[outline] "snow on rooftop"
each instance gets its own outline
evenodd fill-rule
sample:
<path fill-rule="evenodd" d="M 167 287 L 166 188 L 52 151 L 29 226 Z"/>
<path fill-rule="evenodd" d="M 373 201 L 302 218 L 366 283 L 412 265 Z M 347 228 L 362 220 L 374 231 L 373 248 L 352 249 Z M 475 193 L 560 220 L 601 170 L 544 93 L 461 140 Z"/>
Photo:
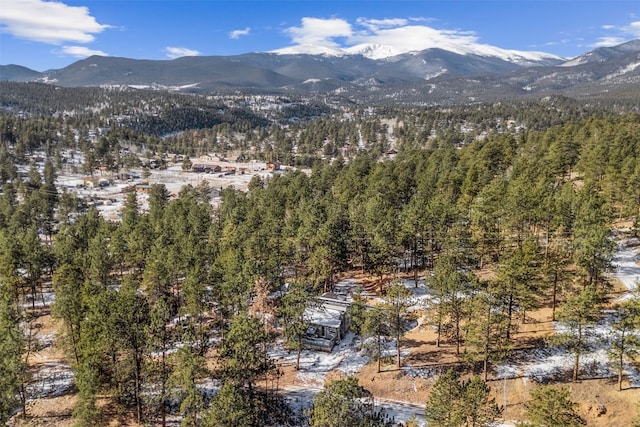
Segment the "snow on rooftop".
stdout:
<path fill-rule="evenodd" d="M 325 308 L 307 307 L 304 312 L 304 316 L 307 321 L 311 324 L 321 325 L 333 328 L 338 328 L 341 323 L 341 312 L 337 310 L 329 309 Z"/>

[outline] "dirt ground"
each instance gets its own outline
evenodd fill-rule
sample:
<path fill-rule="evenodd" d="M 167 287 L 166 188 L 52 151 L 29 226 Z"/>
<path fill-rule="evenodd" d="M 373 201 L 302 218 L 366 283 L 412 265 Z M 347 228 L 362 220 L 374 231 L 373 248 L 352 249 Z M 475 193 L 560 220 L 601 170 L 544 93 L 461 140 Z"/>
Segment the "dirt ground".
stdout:
<path fill-rule="evenodd" d="M 613 426 L 629 426 L 640 411 L 637 405 L 640 400 L 640 389 L 631 389 L 627 382 L 623 383 L 624 391 L 618 391 L 615 379 L 588 379 L 574 384 L 569 379 L 561 385 L 569 388 L 574 400 L 580 403 L 580 412 L 590 426 L 598 427 Z M 376 398 L 407 402 L 420 406 L 426 402 L 435 379 L 409 376 L 409 368 L 396 369 L 395 359 L 383 361 L 381 372 L 377 373 L 377 363 L 369 363 L 357 375 L 362 385 L 371 391 Z M 402 344 L 403 350 L 409 350 L 409 354 L 403 357 L 403 364 L 418 369 L 430 369 L 437 373 L 445 371 L 449 367 L 463 364 L 461 355 L 457 355 L 455 346 L 444 342 L 440 348 L 436 348 L 436 335 L 432 328 L 423 326 L 416 328 L 405 335 Z M 73 426 L 71 415 L 77 399 L 73 393 L 62 396 L 36 400 L 28 405 L 28 420 L 15 419 L 9 424 L 16 426 Z M 489 384 L 497 403 L 504 406 L 503 418 L 506 423 L 524 419 L 524 403 L 528 400 L 530 391 L 538 385 L 524 378 L 502 380 L 489 377 Z M 546 306 L 538 310 L 527 313 L 526 323 L 521 324 L 515 337 L 516 347 L 530 346 L 553 333 L 554 327 L 551 321 L 551 307 Z M 64 361 L 64 355 L 60 348 L 53 344 L 32 355 L 29 360 L 32 369 L 43 363 Z M 131 414 L 117 414 L 106 399 L 98 402 L 108 416 L 110 426 L 127 425 L 136 425 Z M 39 337 L 54 337 L 59 326 L 45 309 L 37 320 Z M 293 366 L 283 366 L 283 376 L 278 381 L 280 386 L 302 385 Z M 372 291 L 379 287 L 377 280 L 354 272 L 350 277 Z M 615 283 L 612 295 L 619 295 L 625 290 L 621 283 Z M 326 380 L 331 381 L 344 375 L 335 370 L 327 375 Z M 606 408 L 606 413 L 601 413 L 601 407 Z"/>
<path fill-rule="evenodd" d="M 632 389 L 627 381 L 623 381 L 623 391 L 618 391 L 616 378 L 587 379 L 574 383 L 568 377 L 567 380 L 556 385 L 569 388 L 573 400 L 579 403 L 579 410 L 589 426 L 599 427 L 616 426 L 631 426 L 633 421 L 640 413 L 640 389 Z M 382 364 L 381 372 L 377 373 L 377 363 L 370 363 L 357 374 L 361 385 L 367 388 L 377 398 L 424 405 L 428 397 L 435 380 L 406 375 L 411 370 L 404 368 L 398 370 L 394 358 Z M 436 348 L 436 332 L 430 327 L 419 327 L 405 334 L 401 348 L 410 350 L 410 355 L 402 357 L 403 363 L 413 368 L 432 369 L 438 373 L 446 371 L 449 367 L 464 366 L 463 356 L 456 354 L 456 346 L 445 343 Z M 525 419 L 525 403 L 529 398 L 529 394 L 538 384 L 526 378 L 501 380 L 490 374 L 488 382 L 497 404 L 503 406 L 503 419 L 505 423 L 514 424 Z M 552 334 L 555 330 L 552 320 L 552 309 L 549 304 L 539 309 L 526 314 L 526 323 L 521 323 L 515 337 L 516 348 L 524 348 L 534 345 Z M 280 383 L 300 385 L 296 377 L 296 371 L 291 367 L 287 367 Z M 355 273 L 354 278 L 368 288 L 375 289 L 379 287 L 372 278 L 364 278 Z M 611 296 L 615 298 L 627 290 L 622 283 L 614 281 Z M 342 373 L 335 371 L 328 374 L 326 380 L 328 382 L 344 377 Z M 604 414 L 601 408 L 607 409 Z M 483 272 L 486 276 L 491 273 Z"/>

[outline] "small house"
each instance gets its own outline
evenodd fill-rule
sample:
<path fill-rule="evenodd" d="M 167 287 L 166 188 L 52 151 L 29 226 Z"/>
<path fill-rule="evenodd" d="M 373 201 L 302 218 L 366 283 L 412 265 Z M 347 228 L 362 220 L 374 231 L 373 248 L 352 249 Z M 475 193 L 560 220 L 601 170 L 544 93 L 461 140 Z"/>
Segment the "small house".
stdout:
<path fill-rule="evenodd" d="M 201 173 L 217 173 L 221 171 L 223 169 L 218 165 L 193 164 L 191 168 L 192 172 Z"/>
<path fill-rule="evenodd" d="M 232 175 L 236 173 L 236 167 L 232 166 L 225 166 L 223 170 L 225 175 Z"/>
<path fill-rule="evenodd" d="M 387 150 L 385 153 L 385 157 L 389 159 L 395 159 L 398 153 L 398 151 L 392 148 L 392 149 Z"/>
<path fill-rule="evenodd" d="M 308 327 L 305 335 L 302 340 L 303 347 L 307 349 L 326 351 L 331 352 L 334 346 L 342 340 L 347 333 L 350 325 L 350 319 L 348 313 L 348 309 L 350 304 L 333 293 L 328 292 L 317 298 L 305 310 L 304 315 L 308 323 Z"/>
<path fill-rule="evenodd" d="M 147 194 L 151 192 L 152 186 L 148 184 L 141 184 L 143 183 L 135 185 L 135 189 L 136 193 L 140 193 Z"/>
<path fill-rule="evenodd" d="M 243 154 L 239 154 L 239 155 L 230 157 L 230 160 L 236 163 L 245 162 L 246 160 L 246 156 Z"/>
<path fill-rule="evenodd" d="M 90 179 L 88 178 L 89 179 L 84 179 L 82 182 L 82 186 L 86 187 L 84 188 L 92 189 L 97 186 L 97 179 L 91 178 Z"/>
<path fill-rule="evenodd" d="M 83 186 L 88 189 L 92 189 L 100 187 L 101 188 L 108 187 L 111 183 L 109 179 L 103 178 L 91 177 L 93 178 L 85 178 L 82 183 Z"/>
<path fill-rule="evenodd" d="M 266 167 L 267 171 L 271 171 L 272 172 L 278 170 L 280 170 L 280 163 L 277 161 L 273 161 L 275 162 L 268 162 L 266 163 Z"/>

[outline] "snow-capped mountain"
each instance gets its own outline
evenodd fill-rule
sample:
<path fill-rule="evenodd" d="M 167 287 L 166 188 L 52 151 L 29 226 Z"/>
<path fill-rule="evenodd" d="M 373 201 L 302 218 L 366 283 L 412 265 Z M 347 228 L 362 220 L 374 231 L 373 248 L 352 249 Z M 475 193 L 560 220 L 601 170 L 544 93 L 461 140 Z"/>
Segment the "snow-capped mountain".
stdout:
<path fill-rule="evenodd" d="M 360 44 L 343 50 L 346 54 L 353 55 L 361 55 L 367 58 L 376 60 L 383 59 L 388 59 L 405 53 L 409 53 L 411 52 L 406 52 L 401 49 L 387 45 L 375 44 Z"/>
<path fill-rule="evenodd" d="M 562 66 L 568 67 L 586 64 L 601 63 L 607 61 L 633 53 L 640 52 L 640 39 L 627 42 L 617 46 L 607 47 L 601 47 L 574 58 L 563 63 Z"/>
<path fill-rule="evenodd" d="M 297 46 L 270 53 L 253 53 L 231 56 L 203 56 L 185 57 L 172 60 L 139 60 L 124 58 L 93 56 L 76 62 L 64 68 L 40 73 L 13 65 L 0 67 L 0 80 L 21 81 L 36 81 L 63 86 L 121 86 L 202 92 L 226 90 L 266 93 L 337 94 L 366 102 L 393 101 L 428 103 L 452 103 L 558 94 L 578 96 L 616 92 L 627 94 L 640 93 L 640 39 L 619 46 L 596 49 L 569 61 L 543 53 L 507 50 L 485 45 L 460 44 L 419 50 L 401 49 L 384 45 L 364 44 L 342 49 L 335 46 Z"/>
<path fill-rule="evenodd" d="M 438 49 L 461 55 L 471 55 L 495 58 L 525 66 L 544 65 L 553 65 L 567 60 L 559 56 L 543 52 L 510 50 L 484 44 L 474 43 L 466 43 L 455 40 L 439 40 L 435 41 L 421 40 L 419 46 L 410 44 L 402 46 L 396 46 L 366 43 L 343 48 L 337 46 L 309 45 L 297 45 L 270 52 L 281 55 L 301 54 L 335 56 L 359 55 L 376 60 L 388 59 L 405 54 L 416 54 L 422 51 L 432 49 Z"/>
<path fill-rule="evenodd" d="M 319 45 L 303 44 L 305 45 L 296 45 L 275 50 L 269 53 L 273 53 L 281 55 L 314 55 L 337 56 L 343 56 L 349 54 L 338 47 Z"/>

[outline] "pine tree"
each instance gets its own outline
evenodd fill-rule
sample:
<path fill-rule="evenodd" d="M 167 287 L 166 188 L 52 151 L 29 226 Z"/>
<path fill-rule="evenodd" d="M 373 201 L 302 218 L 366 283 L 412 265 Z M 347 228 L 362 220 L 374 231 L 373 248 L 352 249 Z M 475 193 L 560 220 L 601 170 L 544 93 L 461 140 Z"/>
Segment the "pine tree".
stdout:
<path fill-rule="evenodd" d="M 502 409 L 496 404 L 495 399 L 490 397 L 490 388 L 478 375 L 467 381 L 462 381 L 456 371 L 450 369 L 440 376 L 433 387 L 425 408 L 425 417 L 431 427 L 456 427 L 460 426 L 471 427 L 492 426 L 502 413 Z"/>
<path fill-rule="evenodd" d="M 312 409 L 308 411 L 310 427 L 340 427 L 344 426 L 365 427 L 381 427 L 392 426 L 393 424 L 382 410 L 376 408 L 373 401 L 373 397 L 370 392 L 358 384 L 358 379 L 352 376 L 330 383 L 314 397 Z"/>
<path fill-rule="evenodd" d="M 591 285 L 600 286 L 606 283 L 605 273 L 612 271 L 612 259 L 616 244 L 609 237 L 610 229 L 608 225 L 609 221 L 609 209 L 595 188 L 586 186 L 582 189 L 579 195 L 578 207 L 574 224 L 574 260 L 582 277 L 585 285 Z"/>
<path fill-rule="evenodd" d="M 143 414 L 143 405 L 142 388 L 144 362 L 148 336 L 146 331 L 150 322 L 149 305 L 145 297 L 138 292 L 138 282 L 130 276 L 126 276 L 121 289 L 117 296 L 113 310 L 115 331 L 121 352 L 121 359 L 117 365 L 124 371 L 120 381 L 132 396 L 138 422 L 142 422 Z"/>
<path fill-rule="evenodd" d="M 22 357 L 25 350 L 24 337 L 19 325 L 19 319 L 12 292 L 3 280 L 0 284 L 0 422 L 5 422 L 13 411 L 22 403 L 25 411 L 24 401 L 21 402 L 20 394 L 22 390 L 23 376 L 26 370 Z"/>
<path fill-rule="evenodd" d="M 462 405 L 466 420 L 464 425 L 469 427 L 492 426 L 502 413 L 502 408 L 497 405 L 494 398 L 490 398 L 490 388 L 479 376 L 475 376 L 462 385 Z"/>
<path fill-rule="evenodd" d="M 262 323 L 259 318 L 242 313 L 233 317 L 219 349 L 219 356 L 221 364 L 220 376 L 225 381 L 232 383 L 238 388 L 246 390 L 252 399 L 257 380 L 275 368 L 265 349 L 270 337 L 266 332 Z"/>
<path fill-rule="evenodd" d="M 527 418 L 529 419 L 529 423 L 524 425 L 531 425 L 535 427 L 578 427 L 586 424 L 585 420 L 577 413 L 578 404 L 571 400 L 569 389 L 564 387 L 544 386 L 539 386 L 532 391 L 530 400 L 525 405 Z"/>
<path fill-rule="evenodd" d="M 464 414 L 459 406 L 453 402 L 459 402 L 462 396 L 462 389 L 459 374 L 450 368 L 447 372 L 438 377 L 432 389 L 425 407 L 425 417 L 429 425 L 435 427 L 457 427 L 462 425 L 464 421 Z"/>
<path fill-rule="evenodd" d="M 640 353 L 640 339 L 637 334 L 638 329 L 640 329 L 640 298 L 636 297 L 623 301 L 616 309 L 614 314 L 615 319 L 612 323 L 612 338 L 611 347 L 608 353 L 609 359 L 618 375 L 618 390 L 622 390 L 622 382 L 625 362 L 634 362 Z"/>
<path fill-rule="evenodd" d="M 455 259 L 452 255 L 446 254 L 442 254 L 436 261 L 434 268 L 434 274 L 429 286 L 434 290 L 437 297 L 436 317 L 437 329 L 436 346 L 439 347 L 441 342 L 441 335 L 445 329 L 452 329 L 452 334 L 456 344 L 456 352 L 459 353 L 462 339 L 461 323 L 466 314 L 467 308 L 467 299 L 465 295 L 471 289 L 472 278 L 458 269 L 455 263 Z"/>
<path fill-rule="evenodd" d="M 363 330 L 364 323 L 366 318 L 367 304 L 366 298 L 364 297 L 360 288 L 358 288 L 353 294 L 351 303 L 348 309 L 348 315 L 351 320 L 350 325 L 350 330 L 356 334 L 362 334 Z"/>
<path fill-rule="evenodd" d="M 250 427 L 259 425 L 254 415 L 252 406 L 248 396 L 230 382 L 224 382 L 211 401 L 210 407 L 204 416 L 202 424 L 205 427 Z"/>
<path fill-rule="evenodd" d="M 169 328 L 169 322 L 171 318 L 171 308 L 169 303 L 166 298 L 158 300 L 151 308 L 150 315 L 150 321 L 146 331 L 149 351 L 161 355 L 158 357 L 153 357 L 148 360 L 148 379 L 160 388 L 159 392 L 152 400 L 152 402 L 160 413 L 162 426 L 166 426 L 166 418 L 169 400 L 169 387 L 168 385 L 170 372 L 172 368 L 168 351 L 172 345 L 174 337 Z"/>
<path fill-rule="evenodd" d="M 377 372 L 381 373 L 381 366 L 383 355 L 383 338 L 389 335 L 388 318 L 388 313 L 381 305 L 377 305 L 366 311 L 366 313 L 362 327 L 363 340 L 365 341 L 365 346 L 367 343 L 369 338 L 374 338 L 374 342 L 370 343 L 367 346 L 369 351 L 377 361 Z"/>
<path fill-rule="evenodd" d="M 397 355 L 397 366 L 399 370 L 401 366 L 401 338 L 405 330 L 405 320 L 410 303 L 411 291 L 400 282 L 395 282 L 386 288 L 386 293 L 383 298 L 384 302 L 384 310 L 388 313 L 386 317 L 389 322 L 389 330 L 394 336 L 396 340 Z"/>
<path fill-rule="evenodd" d="M 504 359 L 510 351 L 510 343 L 507 337 L 507 332 L 509 325 L 508 317 L 500 311 L 500 306 L 494 296 L 482 291 L 475 295 L 471 301 L 470 317 L 467 321 L 467 332 L 465 336 L 465 357 L 471 362 L 481 361 L 483 366 L 483 377 L 486 382 L 488 378 L 489 364 L 498 362 Z"/>
<path fill-rule="evenodd" d="M 531 240 L 525 240 L 503 257 L 503 262 L 497 270 L 497 280 L 493 281 L 491 292 L 503 302 L 503 311 L 508 318 L 507 339 L 511 338 L 512 330 L 516 329 L 513 318 L 517 309 L 523 313 L 523 319 L 527 309 L 534 308 L 538 305 L 539 283 L 537 276 L 537 267 L 539 255 L 537 242 Z"/>
<path fill-rule="evenodd" d="M 306 311 L 308 305 L 311 304 L 311 294 L 304 284 L 300 282 L 292 282 L 282 300 L 282 305 L 280 309 L 280 313 L 283 319 L 284 329 L 284 333 L 288 346 L 297 352 L 296 359 L 296 369 L 300 369 L 300 356 L 303 345 L 303 338 L 309 325 L 308 315 Z"/>
<path fill-rule="evenodd" d="M 101 412 L 95 403 L 99 392 L 112 381 L 116 367 L 118 344 L 114 317 L 111 312 L 117 298 L 117 292 L 110 290 L 99 290 L 95 293 L 88 293 L 83 295 L 83 302 L 87 306 L 81 326 L 81 332 L 78 344 L 78 362 L 75 367 L 75 383 L 78 389 L 78 402 L 73 412 L 74 417 L 79 425 L 92 425 L 96 424 Z"/>
<path fill-rule="evenodd" d="M 83 282 L 82 271 L 75 267 L 69 264 L 63 264 L 56 271 L 53 277 L 53 287 L 55 292 L 56 298 L 52 308 L 52 313 L 55 318 L 62 319 L 64 330 L 62 335 L 64 344 L 69 348 L 76 363 L 79 362 L 78 349 L 81 333 L 81 326 L 84 314 L 86 308 L 83 302 Z"/>
<path fill-rule="evenodd" d="M 176 356 L 175 368 L 170 377 L 169 383 L 178 393 L 177 400 L 180 404 L 180 412 L 182 416 L 181 427 L 194 427 L 199 425 L 200 418 L 204 405 L 204 397 L 196 386 L 196 380 L 205 372 L 204 367 L 204 358 L 198 355 L 194 350 L 187 346 L 178 349 Z"/>
<path fill-rule="evenodd" d="M 542 269 L 543 280 L 545 288 L 550 289 L 552 294 L 552 321 L 556 321 L 556 312 L 558 296 L 564 292 L 568 286 L 568 268 L 570 260 L 570 254 L 567 247 L 568 243 L 562 239 L 555 239 L 549 243 L 545 249 L 544 263 Z"/>
<path fill-rule="evenodd" d="M 181 168 L 183 171 L 187 171 L 191 170 L 193 164 L 188 155 L 185 155 L 183 160 L 182 163 Z"/>
<path fill-rule="evenodd" d="M 571 350 L 574 356 L 574 364 L 572 377 L 574 382 L 578 380 L 579 374 L 580 358 L 585 346 L 586 333 L 588 333 L 588 327 L 596 323 L 601 316 L 600 307 L 602 300 L 601 294 L 592 286 L 586 286 L 579 294 L 571 296 L 567 300 L 560 308 L 558 315 L 559 322 L 567 327 L 568 332 L 556 336 L 553 340 L 566 344 Z"/>

